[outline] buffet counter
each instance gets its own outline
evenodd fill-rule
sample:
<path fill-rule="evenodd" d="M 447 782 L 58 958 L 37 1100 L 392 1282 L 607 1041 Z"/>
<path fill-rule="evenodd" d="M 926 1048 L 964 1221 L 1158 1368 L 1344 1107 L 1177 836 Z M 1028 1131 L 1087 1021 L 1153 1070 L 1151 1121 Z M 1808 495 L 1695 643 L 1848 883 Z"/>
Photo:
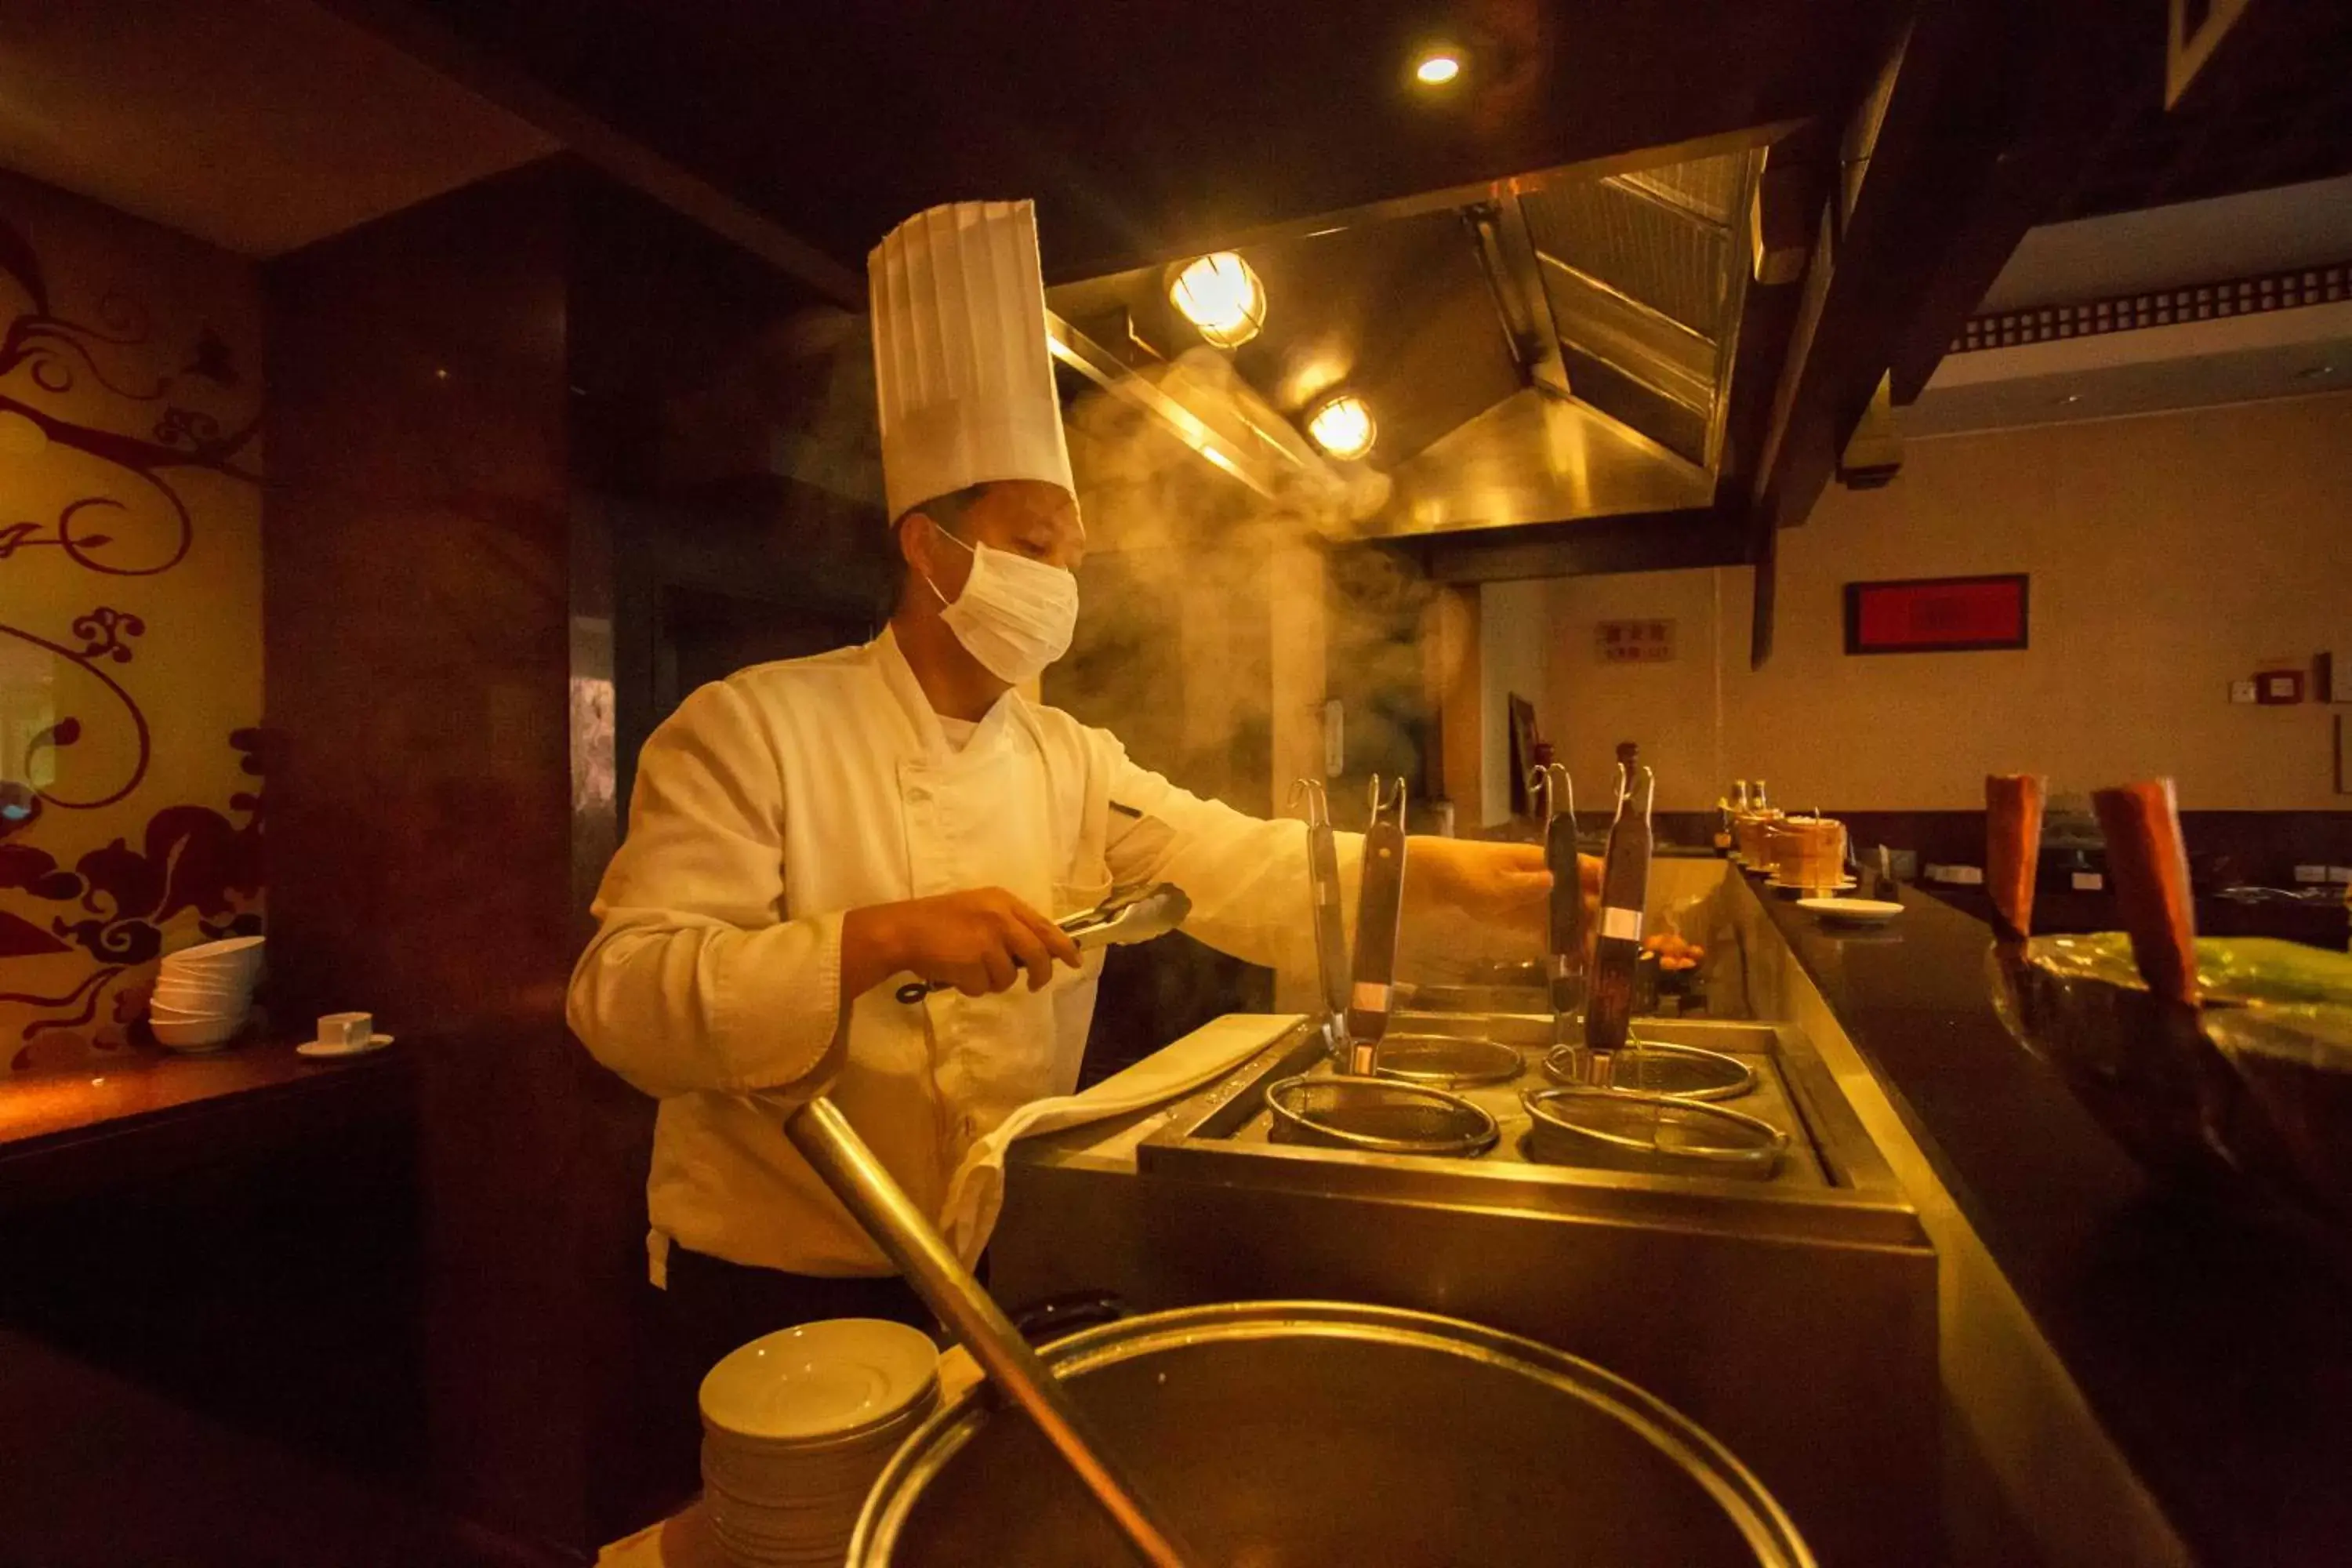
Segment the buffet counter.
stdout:
<path fill-rule="evenodd" d="M 2161 1194 L 2000 1022 L 1988 979 L 1989 928 L 1935 898 L 1904 889 L 1901 915 L 1881 930 L 1835 929 L 1721 863 L 1675 863 L 1674 898 L 1719 877 L 1706 910 L 1714 1020 L 1650 1025 L 1657 1038 L 1769 1034 L 1773 1054 L 1832 1173 L 1822 1194 L 1673 1191 L 1664 1178 L 1515 1183 L 1507 1170 L 1431 1171 L 1428 1161 L 1319 1165 L 1262 1141 L 1243 1114 L 1277 1068 L 1284 1042 L 1191 1100 L 1013 1146 L 993 1278 L 1009 1304 L 1104 1291 L 1139 1311 L 1214 1300 L 1318 1296 L 1419 1308 L 1488 1323 L 1585 1355 L 1674 1402 L 1733 1447 L 1791 1510 L 1828 1565 L 1900 1562 L 2250 1565 L 2337 1559 L 2352 1524 L 2352 1293 L 2291 1226 Z"/>
<path fill-rule="evenodd" d="M 1917 1205 L 1944 1263 L 1943 1377 L 1955 1414 L 2051 1563 L 2192 1563 L 2230 1568 L 2343 1560 L 2352 1521 L 2352 1292 L 2305 1236 L 2273 1216 L 2161 1193 L 2087 1114 L 2051 1068 L 2018 1044 L 1996 1014 L 1989 978 L 1990 927 L 1936 898 L 1905 889 L 1903 915 L 1883 931 L 1841 932 L 1741 878 L 1757 934 L 1750 970 L 1759 1015 L 1793 1020 L 1838 1068 L 1848 1095 Z"/>

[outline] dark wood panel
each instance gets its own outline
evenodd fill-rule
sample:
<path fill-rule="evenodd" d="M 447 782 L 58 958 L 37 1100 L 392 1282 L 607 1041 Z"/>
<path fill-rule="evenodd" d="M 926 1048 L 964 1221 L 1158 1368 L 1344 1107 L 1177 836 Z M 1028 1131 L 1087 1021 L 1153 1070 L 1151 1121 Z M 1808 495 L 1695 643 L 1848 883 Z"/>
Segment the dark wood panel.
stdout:
<path fill-rule="evenodd" d="M 124 1188 L 137 1182 L 169 1183 L 184 1173 L 217 1163 L 226 1151 L 236 1157 L 333 1135 L 333 1129 L 397 1106 L 406 1116 L 410 1055 L 399 1047 L 348 1062 L 320 1063 L 296 1057 L 290 1043 L 255 1044 L 214 1056 L 179 1057 L 148 1048 L 75 1072 L 19 1076 L 0 1103 L 0 1213 L 52 1202 L 101 1188 Z"/>
<path fill-rule="evenodd" d="M 419 1345 L 424 1402 L 417 1467 L 441 1503 L 510 1536 L 577 1549 L 592 1544 L 590 1339 L 614 1310 L 588 1256 L 604 1224 L 623 1224 L 631 1173 L 598 1159 L 602 1083 L 562 1026 L 563 987 L 580 935 L 572 872 L 568 280 L 572 175 L 544 164 L 457 193 L 286 258 L 268 269 L 273 466 L 265 514 L 267 709 L 285 771 L 272 779 L 272 949 L 281 987 L 299 1013 L 339 1005 L 369 1008 L 416 1054 Z"/>
<path fill-rule="evenodd" d="M 213 1060 L 110 1064 L 142 1110 L 16 1141 L 0 1152 L 0 1560 L 64 1568 L 125 1564 L 483 1563 L 414 1498 L 425 1423 L 419 1328 L 413 1086 L 400 1048 L 330 1068 L 297 1061 L 282 1045 Z"/>
<path fill-rule="evenodd" d="M 670 639 L 691 679 L 728 663 L 865 634 L 882 552 L 879 505 L 861 496 L 857 451 L 814 454 L 839 491 L 776 475 L 777 452 L 845 439 L 829 397 L 843 342 L 808 360 L 777 346 L 808 297 L 676 218 L 558 161 L 472 187 L 287 258 L 270 268 L 273 479 L 266 520 L 268 716 L 284 772 L 273 773 L 273 952 L 290 1006 L 368 1006 L 415 1052 L 424 1475 L 441 1503 L 514 1540 L 582 1552 L 674 1505 L 694 1456 L 651 1451 L 654 1352 L 657 1299 L 645 1279 L 643 1194 L 654 1105 L 596 1066 L 562 1022 L 568 973 L 590 930 L 586 905 L 616 836 L 635 745 L 678 691 L 656 689 L 665 595 L 681 588 L 727 595 L 733 619 Z"/>

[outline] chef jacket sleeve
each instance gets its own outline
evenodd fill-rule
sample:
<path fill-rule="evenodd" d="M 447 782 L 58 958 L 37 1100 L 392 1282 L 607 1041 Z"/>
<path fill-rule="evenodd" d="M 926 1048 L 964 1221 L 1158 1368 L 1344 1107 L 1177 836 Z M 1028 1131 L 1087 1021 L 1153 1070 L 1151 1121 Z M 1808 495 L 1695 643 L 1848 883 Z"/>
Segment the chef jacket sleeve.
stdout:
<path fill-rule="evenodd" d="M 1313 926 L 1306 825 L 1295 819 L 1258 819 L 1218 802 L 1195 795 L 1129 760 L 1121 743 L 1106 731 L 1090 731 L 1098 765 L 1108 774 L 1109 804 L 1106 852 L 1115 886 L 1127 887 L 1164 880 L 1179 886 L 1192 902 L 1183 931 L 1210 945 L 1245 961 L 1300 973 L 1314 973 Z M 1351 920 L 1361 862 L 1361 835 L 1336 834 L 1345 917 Z"/>
<path fill-rule="evenodd" d="M 601 928 L 575 966 L 567 998 L 570 1026 L 597 1058 L 638 1089 L 657 1098 L 702 1089 L 740 1092 L 783 1087 L 827 1073 L 843 1020 L 840 993 L 842 913 L 784 919 L 782 847 L 785 804 L 772 742 L 741 695 L 724 682 L 699 688 L 651 736 L 641 753 L 626 837 L 608 867 L 593 910 Z"/>

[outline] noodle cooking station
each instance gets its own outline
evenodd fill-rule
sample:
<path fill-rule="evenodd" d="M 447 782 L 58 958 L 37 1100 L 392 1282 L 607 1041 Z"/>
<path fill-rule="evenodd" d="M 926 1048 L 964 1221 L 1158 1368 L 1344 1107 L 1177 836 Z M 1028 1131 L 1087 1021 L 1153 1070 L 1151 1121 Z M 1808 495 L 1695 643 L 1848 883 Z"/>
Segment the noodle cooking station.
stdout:
<path fill-rule="evenodd" d="M 1610 1094 L 1562 1084 L 1546 1059 L 1576 1077 L 1541 987 L 1474 957 L 1438 984 L 1399 984 L 1383 1042 L 1409 1065 L 1417 1042 L 1457 1038 L 1496 1042 L 1517 1056 L 1516 1077 L 1438 1089 L 1493 1121 L 1493 1137 L 1456 1153 L 1402 1153 L 1278 1136 L 1268 1087 L 1364 1084 L 1334 1055 L 1321 1017 L 1265 1018 L 1265 1045 L 1234 1070 L 1173 1106 L 1019 1142 L 1008 1152 L 1005 1213 L 990 1249 L 992 1285 L 1015 1307 L 1107 1293 L 1138 1312 L 1234 1300 L 1334 1299 L 1438 1312 L 1518 1333 L 1594 1361 L 1658 1394 L 1727 1443 L 1790 1510 L 1828 1568 L 1929 1558 L 1937 1513 L 1937 1258 L 1916 1212 L 1813 1042 L 1780 1007 L 1773 976 L 1786 954 L 1755 896 L 1718 860 L 1659 858 L 1650 897 L 1707 950 L 1686 1005 L 1706 1016 L 1657 1017 L 1636 1005 Z M 1732 1063 L 1731 1090 L 1653 1108 L 1641 1092 L 1645 1045 L 1683 1048 Z M 1654 1113 L 1666 1124 L 1664 1160 L 1538 1124 L 1535 1109 L 1583 1097 L 1616 1101 L 1632 1121 L 1609 1130 L 1639 1145 Z M 1770 1159 L 1680 1158 L 1671 1152 L 1684 1121 L 1717 1110 L 1761 1125 Z"/>

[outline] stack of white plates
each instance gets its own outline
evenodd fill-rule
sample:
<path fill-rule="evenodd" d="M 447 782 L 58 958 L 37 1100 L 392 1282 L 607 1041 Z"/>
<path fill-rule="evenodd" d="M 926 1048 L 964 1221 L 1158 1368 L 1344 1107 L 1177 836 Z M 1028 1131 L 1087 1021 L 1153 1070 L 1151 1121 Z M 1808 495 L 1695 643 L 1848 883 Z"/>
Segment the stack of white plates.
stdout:
<path fill-rule="evenodd" d="M 938 1351 L 927 1334 L 899 1323 L 877 1320 L 841 1318 L 771 1333 L 731 1352 L 710 1369 L 699 1389 L 705 1510 L 720 1545 L 738 1568 L 780 1568 L 842 1564 L 866 1494 L 895 1450 L 939 1403 Z"/>
<path fill-rule="evenodd" d="M 172 953 L 162 960 L 149 1008 L 151 1028 L 160 1043 L 181 1051 L 207 1051 L 227 1043 L 244 1025 L 250 1010 L 252 991 L 260 968 L 264 938 L 250 936 L 209 942 Z"/>

